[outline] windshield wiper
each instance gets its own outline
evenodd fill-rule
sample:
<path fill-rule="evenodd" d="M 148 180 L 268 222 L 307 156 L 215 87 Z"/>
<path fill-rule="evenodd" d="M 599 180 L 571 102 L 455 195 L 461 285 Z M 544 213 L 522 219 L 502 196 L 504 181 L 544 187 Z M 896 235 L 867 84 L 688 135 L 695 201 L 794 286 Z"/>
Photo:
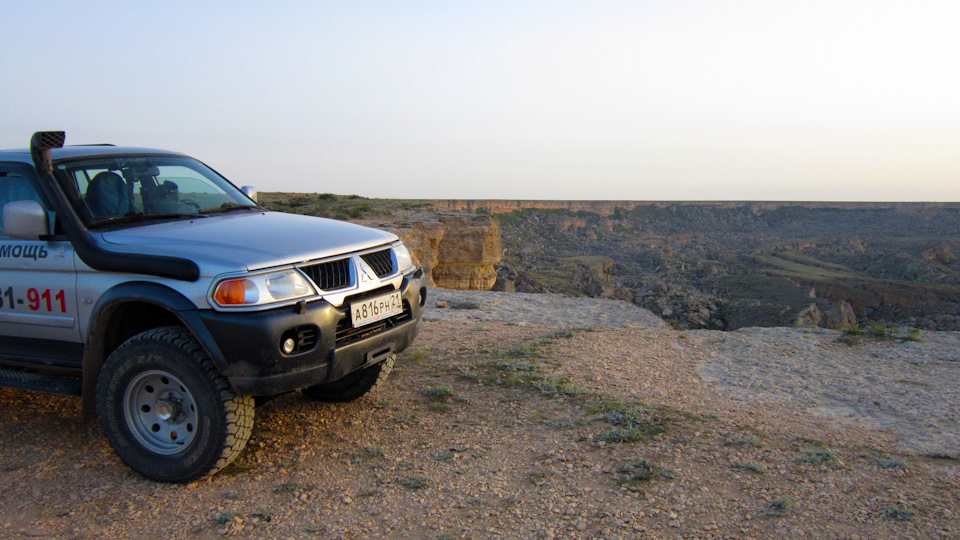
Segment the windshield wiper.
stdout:
<path fill-rule="evenodd" d="M 194 213 L 151 213 L 145 214 L 142 212 L 133 212 L 120 216 L 98 220 L 92 223 L 92 226 L 108 225 L 145 221 L 186 217 L 191 218 L 200 218 L 207 217 Z"/>
<path fill-rule="evenodd" d="M 216 207 L 203 209 L 198 212 L 201 214 L 207 214 L 218 213 L 241 209 L 251 209 L 264 210 L 260 205 L 246 205 L 228 202 Z"/>

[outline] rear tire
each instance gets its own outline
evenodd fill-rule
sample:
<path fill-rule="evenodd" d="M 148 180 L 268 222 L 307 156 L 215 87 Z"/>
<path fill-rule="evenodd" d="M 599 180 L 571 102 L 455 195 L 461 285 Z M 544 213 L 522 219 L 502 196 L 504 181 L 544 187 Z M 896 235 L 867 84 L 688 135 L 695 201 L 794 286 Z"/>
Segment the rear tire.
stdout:
<path fill-rule="evenodd" d="M 328 383 L 314 385 L 303 389 L 303 394 L 314 400 L 328 402 L 349 402 L 360 398 L 381 388 L 394 367 L 396 356 L 392 355 L 385 360 L 372 366 L 352 372 L 342 379 Z"/>
<path fill-rule="evenodd" d="M 185 483 L 213 474 L 229 464 L 240 453 L 250 436 L 254 417 L 254 405 L 252 396 L 237 396 L 194 336 L 183 327 L 163 327 L 144 332 L 127 340 L 109 356 L 102 369 L 97 383 L 97 411 L 100 424 L 110 445 L 124 463 L 139 474 L 156 481 Z"/>

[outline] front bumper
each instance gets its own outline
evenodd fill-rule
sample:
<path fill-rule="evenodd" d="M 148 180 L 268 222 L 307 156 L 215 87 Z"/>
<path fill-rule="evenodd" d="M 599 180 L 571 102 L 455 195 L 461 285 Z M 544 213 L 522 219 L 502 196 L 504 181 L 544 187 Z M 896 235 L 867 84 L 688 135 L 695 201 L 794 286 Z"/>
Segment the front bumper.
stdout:
<path fill-rule="evenodd" d="M 274 395 L 317 384 L 335 381 L 358 369 L 374 364 L 404 350 L 413 342 L 421 327 L 421 314 L 426 292 L 426 283 L 421 269 L 403 277 L 400 288 L 405 313 L 378 324 L 363 327 L 365 332 L 351 335 L 349 331 L 349 299 L 339 309 L 322 300 L 300 305 L 261 312 L 229 313 L 206 311 L 200 314 L 203 323 L 219 349 L 224 367 L 223 372 L 236 392 L 242 395 Z M 315 343 L 306 350 L 287 355 L 280 351 L 280 342 L 294 330 L 313 331 L 319 332 Z"/>

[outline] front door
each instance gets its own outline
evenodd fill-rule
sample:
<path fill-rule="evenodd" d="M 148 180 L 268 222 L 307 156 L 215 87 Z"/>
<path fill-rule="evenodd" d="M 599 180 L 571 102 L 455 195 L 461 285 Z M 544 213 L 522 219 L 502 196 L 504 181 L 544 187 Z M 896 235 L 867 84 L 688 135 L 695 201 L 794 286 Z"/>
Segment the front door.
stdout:
<path fill-rule="evenodd" d="M 34 365 L 39 362 L 54 367 L 79 367 L 83 350 L 77 315 L 76 278 L 73 249 L 69 241 L 56 235 L 47 240 L 27 240 L 10 237 L 3 229 L 0 220 L 0 356 L 5 363 L 25 362 Z M 0 213 L 6 203 L 21 200 L 36 200 L 50 211 L 35 189 L 33 168 L 21 163 L 0 162 Z"/>

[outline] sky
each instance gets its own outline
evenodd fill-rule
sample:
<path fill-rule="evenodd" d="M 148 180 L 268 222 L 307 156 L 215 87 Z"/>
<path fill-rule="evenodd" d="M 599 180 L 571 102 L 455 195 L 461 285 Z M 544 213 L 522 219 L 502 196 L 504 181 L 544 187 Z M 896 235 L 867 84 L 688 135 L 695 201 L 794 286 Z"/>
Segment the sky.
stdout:
<path fill-rule="evenodd" d="M 953 1 L 830 0 L 512 1 L 223 1 L 109 2 L 0 0 L 3 26 L 0 37 L 0 148 L 24 148 L 35 130 L 66 130 L 67 144 L 110 143 L 181 151 L 202 160 L 238 185 L 253 185 L 262 191 L 356 194 L 368 197 L 486 199 L 960 201 L 960 3 Z"/>

